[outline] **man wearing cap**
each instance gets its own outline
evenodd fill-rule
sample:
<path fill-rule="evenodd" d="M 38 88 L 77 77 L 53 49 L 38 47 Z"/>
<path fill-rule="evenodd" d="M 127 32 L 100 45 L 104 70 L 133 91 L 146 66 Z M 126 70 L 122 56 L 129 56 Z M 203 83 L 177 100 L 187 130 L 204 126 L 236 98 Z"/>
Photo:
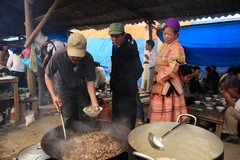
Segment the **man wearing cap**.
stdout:
<path fill-rule="evenodd" d="M 138 50 L 135 45 L 130 42 L 128 42 L 128 38 L 125 34 L 124 29 L 124 25 L 121 23 L 112 23 L 109 28 L 109 34 L 111 37 L 113 43 L 111 60 L 112 66 L 111 73 L 110 86 L 112 93 L 113 120 L 115 122 L 123 123 L 132 130 L 135 126 L 136 120 L 137 106 L 136 95 L 138 91 L 137 82 L 141 75 L 143 70 L 139 56 Z"/>
<path fill-rule="evenodd" d="M 53 102 L 59 112 L 60 105 L 62 107 L 63 115 L 65 123 L 68 126 L 74 120 L 83 120 L 85 115 L 82 109 L 88 105 L 98 106 L 97 100 L 95 92 L 95 83 L 94 85 L 95 77 L 95 66 L 93 58 L 91 54 L 86 51 L 86 45 L 87 43 L 85 38 L 82 34 L 78 33 L 73 33 L 69 36 L 68 41 L 67 49 L 62 49 L 58 51 L 53 55 L 45 69 L 45 78 L 46 84 L 51 95 Z M 56 87 L 53 81 L 53 77 L 56 72 L 57 76 L 57 82 Z M 90 95 L 91 104 L 89 104 L 89 97 Z"/>

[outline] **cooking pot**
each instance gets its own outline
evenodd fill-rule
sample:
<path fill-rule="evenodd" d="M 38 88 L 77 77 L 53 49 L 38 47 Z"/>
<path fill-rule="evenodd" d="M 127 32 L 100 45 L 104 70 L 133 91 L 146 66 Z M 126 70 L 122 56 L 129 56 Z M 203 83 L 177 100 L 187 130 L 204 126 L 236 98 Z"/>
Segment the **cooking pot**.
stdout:
<path fill-rule="evenodd" d="M 11 159 L 13 160 L 46 160 L 52 158 L 50 157 L 44 152 L 43 151 L 41 148 L 40 143 L 36 144 L 34 144 L 27 147 L 23 149 L 17 154 L 16 158 Z"/>
<path fill-rule="evenodd" d="M 96 131 L 105 131 L 108 135 L 116 140 L 117 140 L 121 147 L 122 152 L 118 155 L 109 159 L 114 160 L 120 159 L 123 160 L 127 159 L 127 146 L 128 148 L 127 136 L 129 132 L 129 129 L 124 126 L 117 124 L 107 122 L 93 121 L 86 121 L 82 122 L 78 121 L 80 122 L 73 122 L 71 126 L 68 128 L 66 128 L 67 135 L 67 139 L 65 140 L 64 141 L 63 129 L 62 131 L 62 126 L 59 126 L 51 130 L 44 135 L 41 141 L 41 146 L 43 150 L 45 153 L 53 158 L 57 159 L 61 159 L 61 151 L 62 151 L 68 147 L 69 143 L 68 144 L 69 140 L 72 136 L 76 136 L 78 135 L 80 136 L 84 134 Z"/>
<path fill-rule="evenodd" d="M 152 123 L 140 126 L 131 131 L 128 136 L 129 152 L 128 156 L 130 160 L 135 160 L 140 159 L 132 155 L 132 152 L 135 151 L 140 152 L 154 158 L 166 157 L 173 158 L 177 160 L 184 160 L 188 159 L 201 160 L 212 160 L 210 159 L 219 160 L 223 160 L 223 150 L 224 152 L 223 142 L 214 134 L 202 128 L 188 124 L 184 125 L 173 132 L 161 142 L 164 144 L 165 150 L 161 151 L 152 148 L 148 141 L 148 135 L 150 131 L 156 136 L 160 137 L 169 130 L 178 124 L 177 122 L 155 122 L 157 123 Z"/>

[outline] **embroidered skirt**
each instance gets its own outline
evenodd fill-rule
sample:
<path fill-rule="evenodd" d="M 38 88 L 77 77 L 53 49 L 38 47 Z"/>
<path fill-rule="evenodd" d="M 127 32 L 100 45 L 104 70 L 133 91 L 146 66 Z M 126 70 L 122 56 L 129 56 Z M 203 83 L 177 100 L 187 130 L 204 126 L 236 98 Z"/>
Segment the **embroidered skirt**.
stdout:
<path fill-rule="evenodd" d="M 185 104 L 184 95 L 184 94 L 177 95 L 174 91 L 170 96 L 156 95 L 151 95 L 150 103 L 148 111 L 148 118 L 150 118 L 150 122 L 176 122 L 177 118 L 180 114 L 185 114 L 187 113 L 187 109 Z"/>

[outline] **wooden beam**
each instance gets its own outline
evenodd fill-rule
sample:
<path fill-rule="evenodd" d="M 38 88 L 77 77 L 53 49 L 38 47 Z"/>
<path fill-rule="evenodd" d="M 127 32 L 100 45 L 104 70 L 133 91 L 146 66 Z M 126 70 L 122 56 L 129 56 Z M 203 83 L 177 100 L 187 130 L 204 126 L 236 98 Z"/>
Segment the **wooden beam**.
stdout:
<path fill-rule="evenodd" d="M 55 10 L 54 10 L 52 14 L 54 15 L 58 15 L 58 14 L 66 12 L 75 9 L 73 8 L 78 8 L 82 6 L 87 2 L 89 1 L 87 0 L 84 1 L 83 3 L 82 0 L 80 4 L 79 1 L 75 2 L 76 3 L 72 3 L 69 5 L 65 6 L 61 8 L 59 8 Z M 36 23 L 41 21 L 45 15 L 46 14 L 42 15 L 36 18 L 34 18 L 33 22 Z"/>
<path fill-rule="evenodd" d="M 152 39 L 152 21 L 147 21 L 149 22 L 148 25 L 149 26 L 148 29 L 149 35 L 149 39 Z"/>
<path fill-rule="evenodd" d="M 28 38 L 31 34 L 33 30 L 32 14 L 32 10 L 31 6 L 28 1 L 29 0 L 24 0 L 25 17 L 25 24 L 26 38 Z M 29 92 L 30 92 L 32 96 L 36 96 L 36 80 L 35 75 L 30 71 L 32 70 L 27 69 L 27 79 Z"/>
<path fill-rule="evenodd" d="M 55 0 L 55 1 L 52 6 L 51 6 L 46 14 L 43 18 L 38 25 L 27 39 L 27 40 L 24 45 L 25 48 L 27 48 L 32 41 L 40 30 L 41 30 L 44 25 L 52 13 L 59 3 L 60 0 Z"/>

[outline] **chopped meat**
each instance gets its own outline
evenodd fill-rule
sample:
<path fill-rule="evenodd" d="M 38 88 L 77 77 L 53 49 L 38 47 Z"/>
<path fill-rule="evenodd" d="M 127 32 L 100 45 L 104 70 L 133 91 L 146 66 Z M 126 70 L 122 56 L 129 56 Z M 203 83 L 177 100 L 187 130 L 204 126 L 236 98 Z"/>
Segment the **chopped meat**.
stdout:
<path fill-rule="evenodd" d="M 121 147 L 119 143 L 114 139 L 109 136 L 105 133 L 101 131 L 97 131 L 99 132 L 93 132 L 85 134 L 81 136 L 73 136 L 70 140 L 71 146 L 75 146 L 63 151 L 62 152 L 61 154 L 62 160 L 77 160 L 75 159 L 82 160 L 103 160 L 108 159 L 112 157 L 114 157 L 121 153 Z"/>

